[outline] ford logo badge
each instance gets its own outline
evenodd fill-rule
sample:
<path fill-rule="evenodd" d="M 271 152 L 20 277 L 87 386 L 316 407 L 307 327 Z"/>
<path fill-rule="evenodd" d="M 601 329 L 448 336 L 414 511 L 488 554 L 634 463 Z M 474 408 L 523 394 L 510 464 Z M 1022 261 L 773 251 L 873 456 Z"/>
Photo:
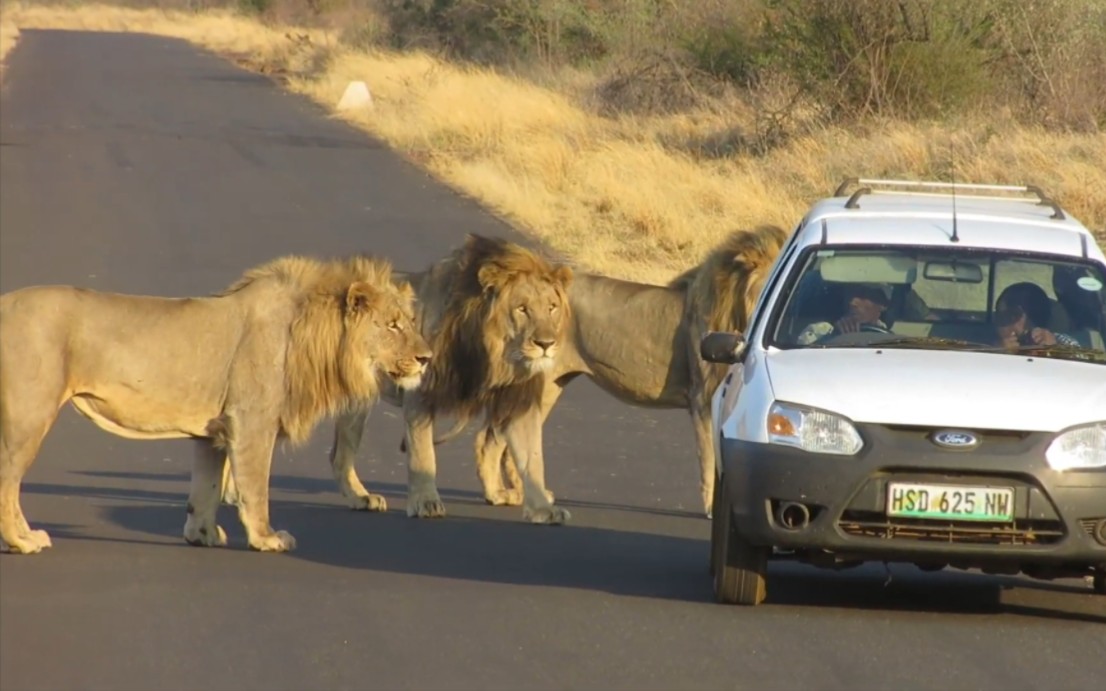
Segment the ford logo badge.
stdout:
<path fill-rule="evenodd" d="M 970 432 L 959 430 L 942 430 L 934 433 L 931 437 L 933 443 L 943 448 L 959 450 L 966 450 L 974 448 L 980 444 L 979 438 Z"/>

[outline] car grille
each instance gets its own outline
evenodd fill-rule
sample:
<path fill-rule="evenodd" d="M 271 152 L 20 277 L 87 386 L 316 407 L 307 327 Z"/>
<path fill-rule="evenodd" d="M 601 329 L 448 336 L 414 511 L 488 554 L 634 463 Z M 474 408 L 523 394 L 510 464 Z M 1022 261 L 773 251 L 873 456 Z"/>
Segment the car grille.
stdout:
<path fill-rule="evenodd" d="M 877 512 L 857 511 L 848 511 L 838 520 L 838 527 L 849 536 L 898 540 L 1003 546 L 1025 546 L 1053 544 L 1063 539 L 1065 533 L 1062 523 L 1058 521 L 1020 519 L 1010 523 L 951 522 L 922 520 L 906 518 L 889 518 Z"/>

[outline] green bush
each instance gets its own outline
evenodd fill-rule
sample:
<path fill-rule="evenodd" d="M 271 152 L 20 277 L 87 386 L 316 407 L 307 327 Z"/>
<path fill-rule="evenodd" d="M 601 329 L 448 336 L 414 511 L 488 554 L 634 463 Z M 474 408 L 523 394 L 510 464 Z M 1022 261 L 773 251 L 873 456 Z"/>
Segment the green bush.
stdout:
<path fill-rule="evenodd" d="M 777 65 L 829 105 L 838 117 L 873 115 L 901 117 L 925 117 L 949 111 L 977 98 L 986 98 L 990 83 L 985 70 L 990 57 L 982 42 L 989 29 L 989 18 L 975 6 L 956 0 L 904 0 L 892 4 L 883 0 L 766 0 L 772 11 L 764 34 L 765 63 Z"/>

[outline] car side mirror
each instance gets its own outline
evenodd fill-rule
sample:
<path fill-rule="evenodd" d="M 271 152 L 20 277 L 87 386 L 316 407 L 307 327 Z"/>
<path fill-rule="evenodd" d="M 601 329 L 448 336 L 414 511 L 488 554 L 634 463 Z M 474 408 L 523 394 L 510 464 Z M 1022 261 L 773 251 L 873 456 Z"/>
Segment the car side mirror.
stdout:
<path fill-rule="evenodd" d="M 746 346 L 745 338 L 741 333 L 712 331 L 705 333 L 700 342 L 700 355 L 704 361 L 723 364 L 734 364 L 740 361 Z"/>

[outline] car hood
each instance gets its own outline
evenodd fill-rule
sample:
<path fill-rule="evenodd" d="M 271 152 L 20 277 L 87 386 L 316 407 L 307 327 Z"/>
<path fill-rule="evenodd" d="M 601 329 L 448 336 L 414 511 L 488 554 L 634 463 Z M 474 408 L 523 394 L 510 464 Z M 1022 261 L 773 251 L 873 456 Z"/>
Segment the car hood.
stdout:
<path fill-rule="evenodd" d="M 832 411 L 859 422 L 1054 432 L 1076 424 L 1106 419 L 1106 365 L 1003 354 L 926 350 L 842 348 L 838 349 L 798 349 L 770 351 L 765 362 L 775 399 Z"/>

